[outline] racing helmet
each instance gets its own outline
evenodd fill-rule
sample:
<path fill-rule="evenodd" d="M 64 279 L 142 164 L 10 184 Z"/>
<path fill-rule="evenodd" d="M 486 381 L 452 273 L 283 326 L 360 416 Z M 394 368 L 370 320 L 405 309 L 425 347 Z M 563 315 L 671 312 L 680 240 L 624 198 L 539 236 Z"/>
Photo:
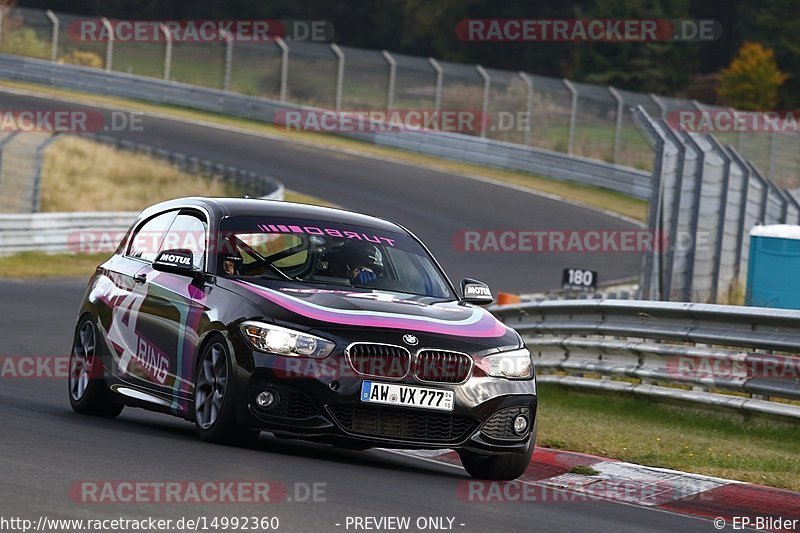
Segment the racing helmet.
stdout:
<path fill-rule="evenodd" d="M 374 244 L 362 241 L 353 241 L 346 243 L 342 250 L 343 256 L 343 261 L 349 270 L 359 267 L 365 267 L 370 269 L 380 275 L 383 271 L 384 267 L 382 253 Z"/>

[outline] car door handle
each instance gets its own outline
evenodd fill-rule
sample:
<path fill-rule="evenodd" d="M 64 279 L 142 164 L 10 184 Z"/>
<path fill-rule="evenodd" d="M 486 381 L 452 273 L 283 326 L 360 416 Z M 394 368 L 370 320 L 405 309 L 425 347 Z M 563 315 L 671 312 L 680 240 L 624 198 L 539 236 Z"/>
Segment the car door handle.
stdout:
<path fill-rule="evenodd" d="M 147 280 L 147 275 L 145 274 L 138 274 L 133 276 L 134 283 L 138 283 L 142 284 L 146 282 Z"/>

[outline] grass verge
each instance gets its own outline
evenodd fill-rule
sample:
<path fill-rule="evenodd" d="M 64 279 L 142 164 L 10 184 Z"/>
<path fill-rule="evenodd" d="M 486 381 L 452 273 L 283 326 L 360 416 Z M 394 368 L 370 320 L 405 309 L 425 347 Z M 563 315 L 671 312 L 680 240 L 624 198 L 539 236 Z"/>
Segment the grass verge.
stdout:
<path fill-rule="evenodd" d="M 97 95 L 27 83 L 2 80 L 0 86 L 14 90 L 19 90 L 80 103 L 88 103 L 173 116 L 179 118 L 216 124 L 323 148 L 334 148 L 343 152 L 379 158 L 416 165 L 459 175 L 482 177 L 539 191 L 588 206 L 614 212 L 643 222 L 647 215 L 647 202 L 630 197 L 610 190 L 573 183 L 557 181 L 526 173 L 501 170 L 476 165 L 450 161 L 396 149 L 375 146 L 359 141 L 324 134 L 294 131 L 252 120 L 231 117 L 171 106 L 164 106 L 128 99 Z"/>
<path fill-rule="evenodd" d="M 240 196 L 237 190 L 229 185 L 203 177 L 180 172 L 169 164 L 143 155 L 124 152 L 96 142 L 75 137 L 65 137 L 56 142 L 47 152 L 44 165 L 42 188 L 42 212 L 100 211 L 139 211 L 150 205 L 166 200 L 186 196 Z"/>
<path fill-rule="evenodd" d="M 109 258 L 111 254 L 81 254 L 77 255 L 69 254 L 48 254 L 36 252 L 27 252 L 8 256 L 0 257 L 0 278 L 34 279 L 79 277 L 88 279 L 99 265 L 103 263 Z"/>
<path fill-rule="evenodd" d="M 539 445 L 548 447 L 588 453 L 655 467 L 667 468 L 800 491 L 800 425 L 763 418 L 744 419 L 738 415 L 705 411 L 688 406 L 658 403 L 642 398 L 569 390 L 554 384 L 540 384 L 539 389 Z"/>

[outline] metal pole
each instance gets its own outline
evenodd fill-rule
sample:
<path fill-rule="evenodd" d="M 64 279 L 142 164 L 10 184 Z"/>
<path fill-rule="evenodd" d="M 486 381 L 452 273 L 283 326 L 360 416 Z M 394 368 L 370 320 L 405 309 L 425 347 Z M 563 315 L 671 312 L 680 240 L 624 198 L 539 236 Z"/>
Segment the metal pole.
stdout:
<path fill-rule="evenodd" d="M 171 76 L 172 55 L 172 51 L 173 45 L 172 36 L 165 25 L 161 24 L 160 28 L 164 35 L 165 35 L 166 45 L 164 63 L 164 80 L 169 80 Z"/>
<path fill-rule="evenodd" d="M 532 130 L 533 106 L 533 91 L 534 89 L 532 80 L 528 75 L 521 71 L 517 73 L 526 85 L 526 105 L 527 123 L 524 134 L 524 143 L 526 146 L 530 146 Z"/>
<path fill-rule="evenodd" d="M 234 39 L 232 35 L 228 30 L 221 30 L 221 34 L 225 41 L 226 46 L 225 55 L 225 62 L 223 84 L 223 90 L 227 92 L 230 88 L 232 69 L 233 55 Z"/>
<path fill-rule="evenodd" d="M 747 238 L 745 225 L 747 216 L 748 198 L 750 186 L 751 174 L 750 170 L 745 161 L 733 147 L 728 146 L 726 149 L 729 156 L 736 162 L 742 173 L 742 191 L 740 197 L 740 202 L 737 223 L 738 221 L 735 256 L 736 260 L 734 264 L 735 276 L 738 279 L 741 273 L 740 269 L 740 265 L 744 259 L 742 256 L 744 247 L 744 240 Z"/>
<path fill-rule="evenodd" d="M 477 64 L 476 69 L 484 81 L 482 107 L 480 125 L 481 130 L 480 134 L 481 138 L 486 138 L 487 132 L 487 122 L 489 115 L 489 103 L 491 84 L 491 78 L 487 71 L 481 66 Z"/>
<path fill-rule="evenodd" d="M 52 32 L 51 55 L 51 61 L 56 63 L 58 56 L 58 50 L 59 28 L 59 20 L 56 16 L 53 11 L 48 9 L 45 13 L 48 18 L 52 24 Z"/>
<path fill-rule="evenodd" d="M 694 277 L 697 247 L 698 225 L 702 198 L 703 178 L 705 171 L 706 153 L 689 132 L 680 132 L 684 141 L 694 149 L 697 154 L 697 160 L 694 178 L 693 202 L 691 212 L 690 233 L 693 240 L 693 244 L 688 253 L 686 278 L 687 282 L 684 288 L 683 301 L 687 302 L 691 301 L 692 291 L 695 286 L 695 282 Z"/>
<path fill-rule="evenodd" d="M 387 95 L 387 111 L 391 111 L 394 107 L 396 78 L 396 62 L 389 52 L 383 49 L 382 54 L 389 66 L 389 77 Z"/>
<path fill-rule="evenodd" d="M 713 135 L 707 135 L 705 138 L 715 149 L 724 162 L 723 171 L 723 179 L 721 189 L 720 208 L 717 223 L 717 229 L 718 233 L 715 245 L 715 251 L 712 278 L 712 284 L 711 299 L 712 303 L 717 303 L 720 280 L 723 249 L 723 242 L 725 238 L 726 219 L 727 213 L 728 195 L 730 184 L 731 159 L 726 152 L 724 148 Z"/>
<path fill-rule="evenodd" d="M 652 93 L 649 95 L 651 99 L 659 109 L 660 114 L 659 118 L 666 119 L 666 107 L 659 97 Z"/>
<path fill-rule="evenodd" d="M 623 105 L 623 100 L 619 92 L 613 87 L 609 85 L 608 90 L 616 102 L 615 130 L 612 160 L 613 163 L 617 163 L 619 160 L 621 144 L 621 136 L 623 113 L 624 112 Z"/>
<path fill-rule="evenodd" d="M 282 55 L 281 63 L 280 96 L 280 101 L 285 102 L 287 101 L 288 91 L 288 75 L 289 53 L 289 48 L 288 46 L 281 37 L 276 37 L 275 41 L 281 50 L 281 57 Z"/>
<path fill-rule="evenodd" d="M 568 146 L 567 153 L 571 156 L 573 153 L 576 124 L 577 106 L 577 101 L 578 93 L 573 84 L 568 79 L 563 79 L 563 83 L 571 94 L 571 106 L 569 124 Z"/>
<path fill-rule="evenodd" d="M 41 189 L 42 175 L 44 167 L 44 159 L 47 148 L 55 141 L 60 138 L 58 132 L 47 138 L 42 144 L 37 147 L 35 154 L 34 170 L 31 194 L 31 213 L 38 213 L 41 209 Z"/>
<path fill-rule="evenodd" d="M 777 162 L 776 164 L 777 151 L 776 147 L 777 143 L 776 135 L 778 134 L 773 130 L 769 135 L 768 167 L 768 177 L 773 180 L 777 179 L 776 178 Z"/>
<path fill-rule="evenodd" d="M 113 61 L 114 45 L 114 30 L 112 26 L 107 18 L 103 17 L 101 20 L 108 34 L 108 40 L 106 50 L 105 66 L 105 70 L 109 72 L 112 70 Z"/>
<path fill-rule="evenodd" d="M 442 99 L 443 81 L 443 70 L 438 62 L 433 58 L 429 56 L 428 61 L 434 70 L 436 74 L 436 81 L 434 103 L 434 110 L 438 112 L 441 110 Z"/>
<path fill-rule="evenodd" d="M 345 55 L 339 46 L 334 43 L 331 43 L 331 49 L 336 56 L 338 61 L 336 85 L 335 106 L 335 111 L 340 111 L 342 106 L 343 81 L 344 77 L 345 59 Z"/>

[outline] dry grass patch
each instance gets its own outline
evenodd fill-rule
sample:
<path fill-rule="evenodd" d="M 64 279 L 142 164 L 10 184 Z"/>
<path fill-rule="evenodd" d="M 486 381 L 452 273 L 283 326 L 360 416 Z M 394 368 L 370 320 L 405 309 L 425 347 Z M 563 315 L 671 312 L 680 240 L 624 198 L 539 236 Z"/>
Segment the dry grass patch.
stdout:
<path fill-rule="evenodd" d="M 123 152 L 99 143 L 75 137 L 64 137 L 52 145 L 47 152 L 44 165 L 41 210 L 46 212 L 103 211 L 139 211 L 153 204 L 170 199 L 188 196 L 239 196 L 234 187 L 210 179 L 181 172 L 165 162 L 156 160 L 145 155 Z"/>
<path fill-rule="evenodd" d="M 111 254 L 54 254 L 50 255 L 36 252 L 27 252 L 8 256 L 0 257 L 0 278 L 65 278 L 74 277 L 87 278 L 102 264 L 109 258 Z"/>

